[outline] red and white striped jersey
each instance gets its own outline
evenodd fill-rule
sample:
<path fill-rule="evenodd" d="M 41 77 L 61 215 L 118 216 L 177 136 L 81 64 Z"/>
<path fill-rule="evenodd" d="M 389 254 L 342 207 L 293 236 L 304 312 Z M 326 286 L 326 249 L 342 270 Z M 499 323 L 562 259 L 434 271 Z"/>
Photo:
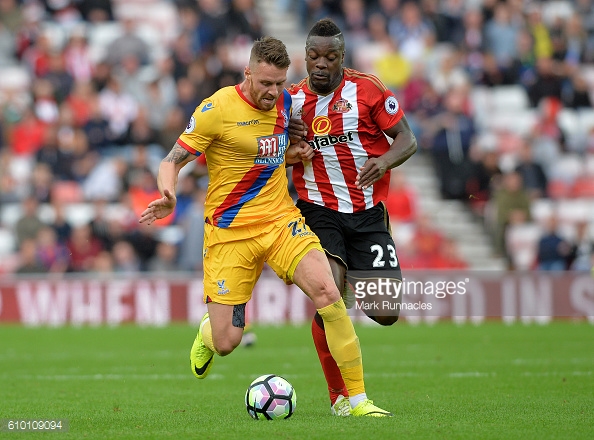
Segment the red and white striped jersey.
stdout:
<path fill-rule="evenodd" d="M 391 144 L 383 132 L 397 124 L 404 115 L 394 94 L 375 76 L 359 72 L 345 67 L 342 83 L 334 92 L 325 96 L 319 95 L 309 90 L 307 78 L 291 86 L 289 91 L 293 99 L 293 117 L 301 117 L 308 127 L 307 141 L 317 151 L 312 161 L 306 163 L 300 162 L 294 165 L 292 174 L 294 184 L 300 199 L 346 213 L 363 211 L 386 199 L 390 180 L 390 171 L 386 172 L 383 178 L 367 189 L 361 190 L 355 186 L 355 180 L 359 170 L 369 158 L 378 157 L 388 151 Z"/>

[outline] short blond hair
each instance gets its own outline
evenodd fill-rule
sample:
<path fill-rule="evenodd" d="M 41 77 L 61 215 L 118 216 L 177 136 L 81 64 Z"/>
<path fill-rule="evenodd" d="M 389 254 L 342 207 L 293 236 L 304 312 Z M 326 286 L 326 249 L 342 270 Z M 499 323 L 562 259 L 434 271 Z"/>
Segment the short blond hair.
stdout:
<path fill-rule="evenodd" d="M 273 65 L 281 69 L 288 68 L 291 62 L 285 45 L 282 41 L 276 38 L 268 36 L 266 36 L 255 41 L 250 53 L 250 64 L 258 64 L 262 62 Z"/>

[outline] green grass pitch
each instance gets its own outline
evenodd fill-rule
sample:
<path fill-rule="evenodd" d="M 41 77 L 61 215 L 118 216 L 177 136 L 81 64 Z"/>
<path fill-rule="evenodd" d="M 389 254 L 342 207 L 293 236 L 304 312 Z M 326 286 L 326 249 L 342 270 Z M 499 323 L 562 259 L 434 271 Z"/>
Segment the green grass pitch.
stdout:
<path fill-rule="evenodd" d="M 0 419 L 68 419 L 70 431 L 58 434 L 0 433 L 0 438 L 64 438 L 105 439 L 128 438 L 221 439 L 441 439 L 594 439 L 594 326 L 583 322 L 557 322 L 547 325 L 506 324 L 491 322 L 480 325 L 443 323 L 415 325 L 400 323 L 386 329 L 375 325 L 357 325 L 363 353 L 368 395 L 380 406 L 397 414 L 391 419 L 336 418 L 330 415 L 325 385 L 307 327 L 255 327 L 258 341 L 252 348 L 240 347 L 228 357 L 216 359 L 209 378 L 199 382 L 190 372 L 188 355 L 196 330 L 193 326 L 175 325 L 164 328 L 141 328 L 133 326 L 90 328 L 46 328 L 0 327 Z M 286 377 L 297 389 L 297 409 L 292 419 L 271 422 L 251 420 L 243 403 L 245 390 L 253 378 L 266 373 L 275 373 Z"/>

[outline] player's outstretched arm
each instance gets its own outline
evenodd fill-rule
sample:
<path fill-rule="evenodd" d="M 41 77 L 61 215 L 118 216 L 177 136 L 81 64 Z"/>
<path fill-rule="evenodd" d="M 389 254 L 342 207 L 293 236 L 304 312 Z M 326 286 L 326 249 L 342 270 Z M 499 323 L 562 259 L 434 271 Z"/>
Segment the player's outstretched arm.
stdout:
<path fill-rule="evenodd" d="M 372 185 L 383 177 L 387 170 L 400 165 L 410 158 L 417 151 L 417 140 L 408 123 L 404 115 L 399 122 L 393 127 L 384 133 L 394 139 L 388 151 L 380 157 L 368 159 L 361 169 L 356 179 L 356 184 L 358 188 L 365 189 Z"/>
<path fill-rule="evenodd" d="M 146 210 L 141 215 L 139 222 L 142 223 L 151 224 L 158 219 L 164 218 L 169 215 L 174 211 L 177 200 L 175 195 L 179 171 L 188 163 L 197 157 L 191 154 L 185 149 L 176 143 L 167 156 L 161 162 L 157 178 L 158 187 L 163 197 L 150 202 Z"/>

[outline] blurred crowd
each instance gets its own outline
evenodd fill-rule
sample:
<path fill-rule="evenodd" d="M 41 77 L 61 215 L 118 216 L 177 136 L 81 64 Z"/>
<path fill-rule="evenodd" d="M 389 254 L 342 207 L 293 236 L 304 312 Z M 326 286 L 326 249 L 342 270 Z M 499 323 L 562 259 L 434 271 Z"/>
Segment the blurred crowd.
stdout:
<path fill-rule="evenodd" d="M 183 130 L 196 106 L 218 88 L 239 83 L 252 41 L 264 34 L 264 17 L 256 0 L 0 0 L 0 273 L 63 273 L 67 272 L 128 273 L 201 269 L 203 205 L 207 180 L 204 162 L 195 161 L 182 173 L 175 215 L 150 227 L 138 224 L 139 215 L 149 201 L 159 196 L 155 177 L 159 162 Z M 510 269 L 565 268 L 584 270 L 592 268 L 594 207 L 594 122 L 591 99 L 594 88 L 594 11 L 588 0 L 538 2 L 517 0 L 281 0 L 265 4 L 297 19 L 304 41 L 307 30 L 317 19 L 330 16 L 345 30 L 348 66 L 377 75 L 396 94 L 419 141 L 421 154 L 431 158 L 443 198 L 461 200 L 485 223 L 497 253 L 508 258 Z M 461 268 L 472 266 L 461 257 L 455 240 L 442 234 L 418 208 L 418 197 L 402 172 L 394 172 L 388 208 L 394 224 L 408 225 L 409 237 L 397 250 L 404 268 Z M 292 82 L 302 78 L 303 51 L 293 55 Z M 563 263 L 548 264 L 552 256 Z"/>

